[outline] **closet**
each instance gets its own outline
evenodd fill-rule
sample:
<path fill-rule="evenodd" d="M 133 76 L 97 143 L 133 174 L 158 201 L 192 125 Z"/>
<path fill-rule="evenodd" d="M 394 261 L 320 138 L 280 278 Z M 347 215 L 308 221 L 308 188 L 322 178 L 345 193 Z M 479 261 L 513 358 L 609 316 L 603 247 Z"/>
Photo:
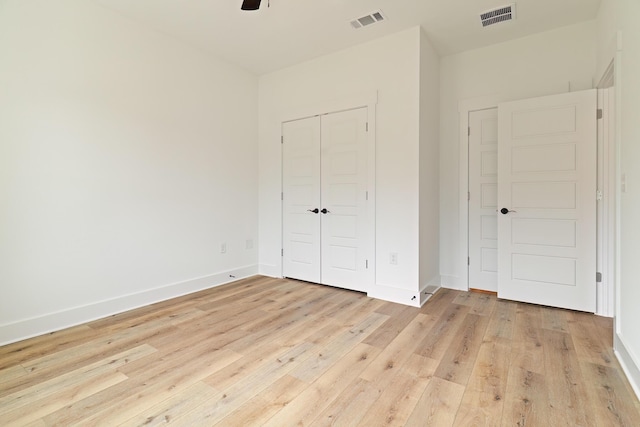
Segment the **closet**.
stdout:
<path fill-rule="evenodd" d="M 282 158 L 283 188 L 282 192 L 283 220 L 283 276 L 296 279 L 365 292 L 368 264 L 367 253 L 373 239 L 369 236 L 368 199 L 367 147 L 368 141 L 367 107 L 320 115 L 282 123 Z"/>

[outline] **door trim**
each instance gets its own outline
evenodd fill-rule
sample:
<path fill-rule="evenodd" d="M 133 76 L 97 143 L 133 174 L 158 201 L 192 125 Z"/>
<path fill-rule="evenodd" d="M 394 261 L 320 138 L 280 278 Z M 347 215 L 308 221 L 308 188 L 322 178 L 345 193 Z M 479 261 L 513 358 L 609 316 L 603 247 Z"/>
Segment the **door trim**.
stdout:
<path fill-rule="evenodd" d="M 367 215 L 367 255 L 368 265 L 366 275 L 367 287 L 364 291 L 368 291 L 370 287 L 375 285 L 376 257 L 376 193 L 375 189 L 376 143 L 376 110 L 378 98 L 377 90 L 352 95 L 337 99 L 320 102 L 307 106 L 302 106 L 289 109 L 280 113 L 280 137 L 282 137 L 282 124 L 289 121 L 367 107 L 367 121 L 368 125 L 367 140 L 367 188 L 368 194 Z M 284 216 L 282 201 L 280 207 L 280 245 L 281 251 L 284 246 L 283 226 Z M 283 278 L 284 268 L 281 255 L 280 262 L 279 275 Z M 282 195 L 283 187 L 282 164 L 281 165 L 280 187 Z M 282 144 L 280 155 L 282 159 Z"/>
<path fill-rule="evenodd" d="M 609 87 L 598 89 L 598 108 L 603 110 L 603 115 L 597 122 L 598 133 L 597 138 L 598 149 L 597 184 L 602 198 L 598 203 L 598 216 L 597 220 L 598 236 L 597 256 L 598 272 L 602 273 L 601 282 L 597 283 L 597 313 L 604 316 L 614 317 L 615 268 L 617 232 L 616 227 L 616 201 L 618 197 L 616 187 L 617 167 L 616 163 L 615 126 L 615 88 Z"/>

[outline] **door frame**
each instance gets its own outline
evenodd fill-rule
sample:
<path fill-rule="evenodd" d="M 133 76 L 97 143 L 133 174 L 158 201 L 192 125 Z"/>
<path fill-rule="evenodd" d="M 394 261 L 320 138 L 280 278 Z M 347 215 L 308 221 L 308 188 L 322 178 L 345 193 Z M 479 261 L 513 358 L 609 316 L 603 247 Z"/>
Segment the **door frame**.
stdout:
<path fill-rule="evenodd" d="M 367 121 L 368 125 L 367 140 L 367 188 L 368 194 L 367 215 L 367 257 L 368 263 L 366 273 L 366 280 L 367 284 L 365 292 L 369 291 L 370 286 L 375 284 L 376 226 L 376 195 L 375 186 L 376 146 L 376 110 L 378 99 L 378 91 L 373 91 L 351 95 L 341 98 L 293 108 L 280 114 L 280 138 L 282 138 L 282 126 L 285 122 L 362 108 L 367 108 Z M 281 171 L 280 182 L 281 194 L 280 217 L 280 244 L 281 250 L 280 277 L 284 277 L 284 264 L 282 260 L 282 251 L 284 247 L 284 210 L 282 197 L 284 181 L 282 173 L 282 164 L 283 148 L 281 143 L 280 157 L 281 161 Z"/>
<path fill-rule="evenodd" d="M 616 225 L 618 221 L 616 217 L 618 195 L 617 190 L 617 152 L 615 123 L 616 121 L 615 88 L 610 86 L 597 88 L 598 108 L 603 110 L 603 118 L 597 122 L 598 166 L 598 173 L 597 182 L 599 193 L 597 224 L 598 229 L 597 262 L 598 271 L 602 273 L 601 281 L 597 283 L 597 313 L 609 317 L 613 317 L 615 310 L 615 280 L 616 276 L 615 263 L 617 250 L 616 243 L 619 239 Z"/>
<path fill-rule="evenodd" d="M 513 101 L 505 97 L 495 96 L 484 97 L 461 100 L 458 105 L 459 120 L 459 253 L 457 261 L 459 266 L 459 283 L 451 283 L 457 289 L 469 291 L 469 267 L 467 261 L 469 250 L 469 231 L 468 227 L 469 213 L 468 207 L 469 177 L 469 138 L 468 134 L 470 113 L 476 111 L 497 108 L 499 103 Z M 610 301 L 614 301 L 615 269 L 607 269 L 606 275 L 597 293 L 597 309 L 596 314 L 609 317 L 614 317 L 613 307 Z M 603 210 L 615 213 L 610 216 L 597 215 L 597 230 L 610 230 L 614 227 L 617 208 L 615 195 L 603 199 Z M 602 168 L 598 153 L 598 177 L 602 177 L 603 188 L 598 185 L 598 189 L 604 192 L 611 187 L 611 184 L 616 182 L 616 173 L 615 168 Z M 603 150 L 610 150 L 610 144 L 616 145 L 616 142 L 606 139 L 602 141 Z M 600 241 L 596 248 L 598 257 L 607 250 Z M 616 254 L 610 262 L 615 265 Z M 598 137 L 598 146 L 602 143 Z M 619 151 L 615 145 L 615 152 Z M 609 116 L 605 112 L 605 117 Z"/>

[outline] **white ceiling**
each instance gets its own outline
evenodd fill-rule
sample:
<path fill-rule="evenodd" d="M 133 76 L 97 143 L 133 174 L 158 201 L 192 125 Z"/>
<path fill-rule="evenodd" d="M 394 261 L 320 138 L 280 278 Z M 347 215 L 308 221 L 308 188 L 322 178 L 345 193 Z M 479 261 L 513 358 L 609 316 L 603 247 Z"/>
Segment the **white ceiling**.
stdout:
<path fill-rule="evenodd" d="M 242 0 L 94 0 L 99 4 L 205 50 L 258 74 L 272 71 L 361 43 L 420 24 L 440 54 L 444 56 L 596 18 L 600 0 L 516 0 L 517 19 L 482 29 L 478 14 L 487 10 L 508 4 L 510 0 L 271 0 L 271 6 L 267 9 L 267 0 L 263 0 L 259 12 L 240 11 Z M 349 21 L 379 9 L 388 20 L 356 30 L 351 28 Z"/>

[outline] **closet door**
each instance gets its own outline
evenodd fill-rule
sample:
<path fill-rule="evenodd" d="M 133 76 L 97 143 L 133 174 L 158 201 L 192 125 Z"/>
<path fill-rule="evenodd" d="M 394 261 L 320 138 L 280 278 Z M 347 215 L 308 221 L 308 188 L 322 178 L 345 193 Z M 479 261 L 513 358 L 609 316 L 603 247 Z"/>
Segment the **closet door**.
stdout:
<path fill-rule="evenodd" d="M 368 244 L 367 223 L 367 108 L 358 109 L 324 115 L 321 118 L 321 257 L 322 262 L 321 283 L 359 291 L 366 291 L 367 248 Z"/>
<path fill-rule="evenodd" d="M 320 116 L 283 123 L 282 127 L 283 143 L 282 158 L 283 170 L 283 276 L 317 283 L 321 283 L 320 215 Z"/>

